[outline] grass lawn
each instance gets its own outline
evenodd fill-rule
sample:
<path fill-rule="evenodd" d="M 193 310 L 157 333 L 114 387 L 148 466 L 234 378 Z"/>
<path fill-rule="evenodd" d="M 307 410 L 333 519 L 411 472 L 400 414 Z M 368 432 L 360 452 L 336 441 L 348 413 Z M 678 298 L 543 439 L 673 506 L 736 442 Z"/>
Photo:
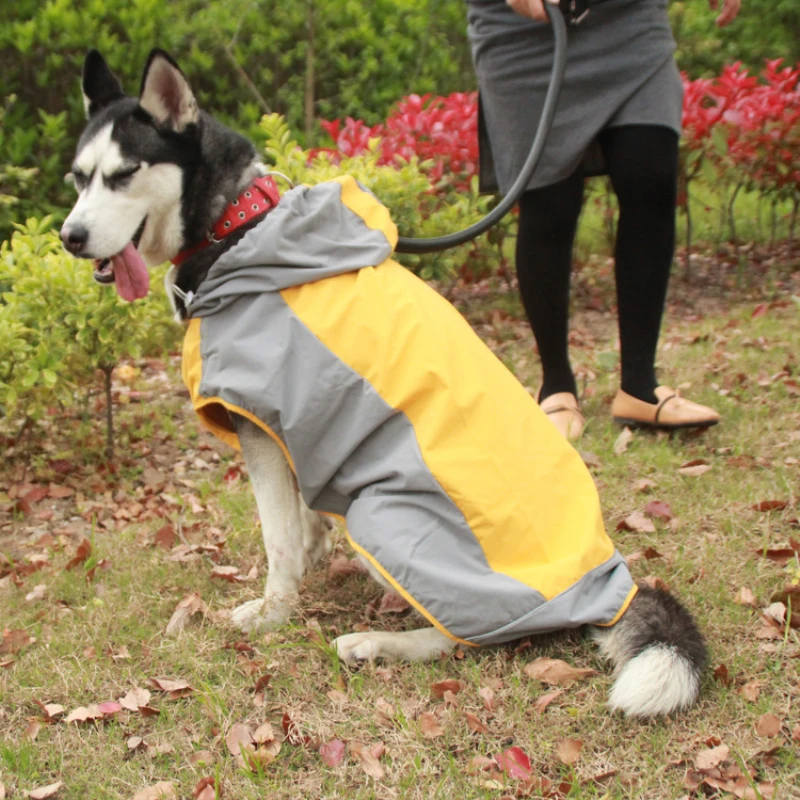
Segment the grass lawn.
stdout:
<path fill-rule="evenodd" d="M 371 626 L 395 629 L 417 627 L 414 617 L 381 604 L 383 592 L 360 573 L 342 574 L 343 535 L 337 532 L 337 561 L 319 564 L 304 586 L 302 615 L 294 625 L 249 640 L 225 624 L 229 609 L 260 594 L 266 569 L 254 505 L 240 459 L 200 432 L 180 385 L 176 361 L 128 364 L 118 372 L 118 464 L 113 471 L 103 464 L 103 407 L 98 400 L 82 418 L 49 417 L 18 446 L 4 441 L 0 482 L 0 797 L 27 798 L 32 790 L 63 782 L 53 795 L 61 800 L 156 798 L 470 798 L 565 797 L 569 798 L 800 797 L 800 636 L 781 616 L 781 591 L 800 579 L 800 363 L 800 307 L 785 293 L 769 306 L 756 299 L 712 299 L 700 288 L 690 304 L 685 293 L 674 293 L 658 356 L 663 380 L 721 411 L 724 423 L 699 436 L 635 434 L 624 450 L 608 411 L 617 381 L 614 313 L 604 306 L 575 314 L 571 342 L 589 424 L 579 446 L 598 484 L 608 525 L 637 578 L 665 582 L 697 614 L 712 656 L 698 705 L 680 717 L 649 723 L 627 721 L 604 708 L 611 679 L 588 640 L 577 631 L 454 656 L 429 665 L 373 665 L 354 672 L 340 665 L 327 643 L 340 633 Z M 539 375 L 533 344 L 515 296 L 483 285 L 459 289 L 455 299 L 483 338 L 533 392 Z M 548 686 L 526 675 L 525 664 L 544 655 L 600 672 L 568 686 Z M 231 751 L 232 739 L 263 724 L 255 761 L 237 760 Z M 175 634 L 164 635 L 177 604 L 185 597 L 207 611 L 192 614 Z M 644 519 L 615 532 L 620 522 L 655 501 Z M 591 298 L 596 287 L 583 283 L 577 296 Z M 509 768 L 508 749 L 522 764 Z"/>

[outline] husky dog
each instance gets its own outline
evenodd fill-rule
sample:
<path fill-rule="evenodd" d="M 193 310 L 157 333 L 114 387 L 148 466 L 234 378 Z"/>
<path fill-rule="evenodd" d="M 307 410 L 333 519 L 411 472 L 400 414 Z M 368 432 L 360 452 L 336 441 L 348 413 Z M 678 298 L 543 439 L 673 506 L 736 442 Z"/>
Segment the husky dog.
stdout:
<path fill-rule="evenodd" d="M 403 592 L 434 627 L 395 633 L 369 631 L 339 636 L 334 646 L 348 665 L 379 659 L 426 660 L 451 652 L 457 643 L 493 644 L 548 630 L 588 624 L 617 674 L 608 704 L 634 717 L 651 717 L 686 709 L 696 700 L 706 657 L 704 642 L 689 612 L 666 592 L 635 587 L 622 558 L 606 538 L 591 476 L 527 394 L 442 299 L 390 259 L 393 226 L 380 203 L 349 179 L 290 191 L 276 205 L 267 198 L 247 218 L 239 203 L 267 172 L 250 142 L 199 110 L 189 84 L 175 62 L 163 51 L 153 50 L 145 68 L 139 98 L 128 97 L 100 54 L 91 50 L 85 60 L 82 84 L 88 123 L 79 141 L 71 173 L 80 196 L 60 231 L 65 248 L 79 258 L 93 259 L 97 281 L 114 284 L 125 301 L 144 297 L 149 287 L 147 266 L 169 259 L 180 266 L 167 278 L 169 297 L 196 345 L 184 346 L 184 374 L 202 418 L 219 436 L 241 446 L 257 502 L 269 569 L 263 598 L 236 607 L 230 620 L 242 630 L 254 632 L 285 624 L 297 607 L 301 582 L 310 565 L 329 551 L 327 512 L 345 517 L 352 543 L 376 581 Z M 335 313 L 342 294 L 364 284 L 385 292 L 380 301 L 349 307 L 327 327 L 311 317 Z M 372 384 L 401 382 L 423 360 L 426 383 L 393 406 Z M 376 346 L 363 365 L 356 356 L 346 365 L 336 349 L 352 328 L 353 347 Z M 402 357 L 375 379 L 362 376 L 392 357 L 388 340 L 403 337 Z M 250 355 L 263 349 L 276 371 L 263 381 L 251 368 Z M 431 418 L 457 408 L 458 423 L 440 426 L 426 439 Z M 217 336 L 243 348 L 233 359 L 208 338 L 217 324 Z M 255 401 L 240 400 L 231 385 L 237 381 L 257 385 Z M 495 521 L 515 518 L 520 506 L 527 515 L 522 529 L 504 528 Z M 480 365 L 464 400 L 459 385 L 475 360 Z M 437 330 L 421 349 L 414 343 L 431 318 Z M 502 478 L 488 477 L 482 472 L 489 453 Z M 525 467 L 505 471 L 506 450 Z M 262 405 L 280 382 L 278 406 Z M 533 564 L 542 549 L 557 565 Z M 552 533 L 558 541 L 542 547 L 536 537 Z M 328 235 L 332 219 L 341 229 L 336 238 Z M 322 403 L 315 395 L 324 389 L 334 395 Z M 446 450 L 453 436 L 459 441 L 454 455 Z M 470 417 L 486 401 L 490 412 Z M 435 466 L 442 453 L 448 453 L 444 468 Z M 353 247 L 362 260 L 353 268 Z M 186 367 L 187 352 L 198 364 Z M 455 371 L 442 379 L 452 360 Z"/>

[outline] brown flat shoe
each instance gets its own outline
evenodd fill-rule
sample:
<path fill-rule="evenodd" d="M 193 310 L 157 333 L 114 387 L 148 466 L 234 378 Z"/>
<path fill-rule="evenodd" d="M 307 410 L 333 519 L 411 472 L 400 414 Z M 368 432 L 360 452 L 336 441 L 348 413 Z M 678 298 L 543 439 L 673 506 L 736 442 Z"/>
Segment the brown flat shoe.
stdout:
<path fill-rule="evenodd" d="M 581 435 L 585 425 L 585 419 L 581 413 L 576 396 L 568 392 L 559 392 L 549 396 L 539 405 L 565 439 L 569 441 L 576 441 Z"/>
<path fill-rule="evenodd" d="M 616 394 L 611 407 L 613 418 L 616 423 L 631 427 L 645 427 L 669 430 L 686 428 L 707 427 L 717 424 L 720 420 L 720 414 L 709 407 L 695 403 L 680 396 L 678 392 L 666 386 L 659 386 L 654 390 L 659 403 L 652 404 L 642 401 L 620 390 Z"/>

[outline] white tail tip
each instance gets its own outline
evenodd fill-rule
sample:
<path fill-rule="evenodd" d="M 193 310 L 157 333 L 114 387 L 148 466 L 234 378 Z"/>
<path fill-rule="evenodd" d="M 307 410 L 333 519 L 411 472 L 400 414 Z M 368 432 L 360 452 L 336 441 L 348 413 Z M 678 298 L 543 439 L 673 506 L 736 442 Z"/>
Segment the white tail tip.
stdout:
<path fill-rule="evenodd" d="M 693 665 L 674 648 L 666 645 L 655 645 L 647 648 L 620 668 L 609 698 L 609 706 L 614 710 L 620 710 L 629 716 L 646 718 L 669 714 L 687 708 L 695 701 L 699 693 L 699 676 Z"/>

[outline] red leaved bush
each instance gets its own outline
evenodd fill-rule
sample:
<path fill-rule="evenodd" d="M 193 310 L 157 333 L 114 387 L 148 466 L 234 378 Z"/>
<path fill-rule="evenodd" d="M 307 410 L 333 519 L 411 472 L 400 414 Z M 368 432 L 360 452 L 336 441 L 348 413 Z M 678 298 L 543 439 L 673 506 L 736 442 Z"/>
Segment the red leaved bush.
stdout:
<path fill-rule="evenodd" d="M 311 153 L 327 152 L 333 158 L 358 155 L 368 150 L 370 140 L 380 138 L 378 163 L 382 165 L 396 164 L 398 159 L 407 161 L 414 157 L 427 164 L 425 170 L 432 183 L 439 189 L 466 189 L 478 169 L 477 93 L 457 93 L 444 97 L 413 94 L 400 99 L 385 122 L 372 126 L 349 117 L 345 120 L 323 121 L 322 126 L 334 142 L 335 147 L 317 149 Z"/>
<path fill-rule="evenodd" d="M 718 77 L 691 80 L 684 74 L 683 142 L 682 147 L 687 180 L 698 176 L 703 158 L 710 158 L 718 169 L 737 171 L 736 178 L 763 192 L 800 193 L 800 65 L 793 69 L 777 59 L 766 63 L 760 78 L 750 75 L 740 62 L 727 65 Z M 389 165 L 416 157 L 426 164 L 425 170 L 438 191 L 464 190 L 478 170 L 477 93 L 456 93 L 448 96 L 408 95 L 399 101 L 384 122 L 372 126 L 352 118 L 321 122 L 333 141 L 334 147 L 314 150 L 311 155 L 325 151 L 335 160 L 342 156 L 360 155 L 368 150 L 370 141 L 378 139 L 379 164 Z"/>
<path fill-rule="evenodd" d="M 710 157 L 722 173 L 733 172 L 734 181 L 768 194 L 777 192 L 784 196 L 797 197 L 800 192 L 800 64 L 795 68 L 781 66 L 781 59 L 766 62 L 760 79 L 750 75 L 739 62 L 726 66 L 718 78 L 689 81 L 684 74 L 684 158 L 693 165 L 686 171 L 690 179 L 697 175 L 700 159 Z"/>

